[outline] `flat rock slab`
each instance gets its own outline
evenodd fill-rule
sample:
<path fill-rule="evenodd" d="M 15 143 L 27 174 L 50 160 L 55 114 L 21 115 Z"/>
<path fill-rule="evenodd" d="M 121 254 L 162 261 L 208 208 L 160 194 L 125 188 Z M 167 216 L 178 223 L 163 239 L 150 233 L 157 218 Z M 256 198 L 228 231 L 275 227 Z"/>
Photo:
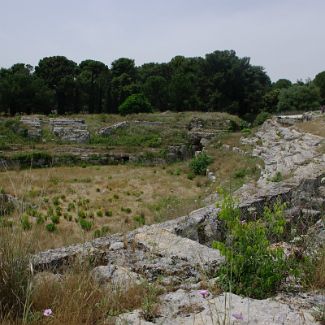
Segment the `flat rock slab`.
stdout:
<path fill-rule="evenodd" d="M 197 265 L 209 270 L 221 264 L 224 260 L 219 251 L 200 244 L 199 243 L 186 238 L 180 237 L 164 229 L 155 229 L 155 231 L 148 231 L 135 235 L 135 241 L 138 245 L 142 246 L 147 250 L 153 253 L 158 254 L 164 257 L 175 257 L 187 261 L 192 264 Z"/>

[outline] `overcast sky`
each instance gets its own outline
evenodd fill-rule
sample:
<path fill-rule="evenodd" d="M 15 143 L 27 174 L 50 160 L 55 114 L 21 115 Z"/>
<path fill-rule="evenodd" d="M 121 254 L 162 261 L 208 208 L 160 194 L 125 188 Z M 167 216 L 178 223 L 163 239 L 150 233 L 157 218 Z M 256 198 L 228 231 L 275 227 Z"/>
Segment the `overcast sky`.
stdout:
<path fill-rule="evenodd" d="M 109 65 L 114 60 L 120 57 L 134 58 L 138 66 L 146 62 L 166 62 L 176 55 L 193 56 L 202 56 L 215 50 L 234 49 L 239 56 L 249 56 L 253 64 L 263 66 L 274 82 L 281 77 L 293 80 L 311 78 L 325 69 L 325 0 L 159 0 L 0 0 L 0 67 L 10 67 L 13 63 L 21 62 L 36 65 L 42 57 L 56 55 L 63 55 L 77 62 L 87 59 L 97 59 Z"/>

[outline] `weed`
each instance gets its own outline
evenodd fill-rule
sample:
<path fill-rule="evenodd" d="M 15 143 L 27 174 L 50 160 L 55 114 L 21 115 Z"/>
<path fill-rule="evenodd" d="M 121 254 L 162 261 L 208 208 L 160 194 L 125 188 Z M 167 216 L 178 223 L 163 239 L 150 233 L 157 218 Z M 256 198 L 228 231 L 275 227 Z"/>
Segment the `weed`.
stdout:
<path fill-rule="evenodd" d="M 145 225 L 145 218 L 144 214 L 140 214 L 142 215 L 137 215 L 133 217 L 133 220 L 141 226 Z"/>
<path fill-rule="evenodd" d="M 80 225 L 83 230 L 87 231 L 91 230 L 92 226 L 93 226 L 92 222 L 88 221 L 84 219 L 80 219 L 79 222 Z"/>
<path fill-rule="evenodd" d="M 56 231 L 57 229 L 57 227 L 55 223 L 50 223 L 45 226 L 45 227 L 47 231 L 52 232 Z"/>
<path fill-rule="evenodd" d="M 272 182 L 279 182 L 283 181 L 283 176 L 281 172 L 279 171 L 269 180 Z"/>
<path fill-rule="evenodd" d="M 30 230 L 32 228 L 32 224 L 29 219 L 29 216 L 25 214 L 23 214 L 20 220 L 21 224 L 23 230 Z"/>
<path fill-rule="evenodd" d="M 50 218 L 53 224 L 59 224 L 60 222 L 60 216 L 58 215 L 52 215 L 54 216 L 50 216 L 52 217 Z"/>

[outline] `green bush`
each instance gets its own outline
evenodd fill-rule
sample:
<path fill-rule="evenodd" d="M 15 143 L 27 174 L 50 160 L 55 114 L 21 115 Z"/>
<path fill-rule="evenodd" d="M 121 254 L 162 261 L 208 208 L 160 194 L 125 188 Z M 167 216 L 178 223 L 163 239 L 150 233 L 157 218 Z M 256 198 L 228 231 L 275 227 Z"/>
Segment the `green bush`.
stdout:
<path fill-rule="evenodd" d="M 145 112 L 148 113 L 152 112 L 152 107 L 150 103 L 146 97 L 142 94 L 140 93 L 138 94 L 134 94 L 130 96 L 119 106 L 118 110 L 121 115 L 125 115 L 129 114 Z"/>
<path fill-rule="evenodd" d="M 196 175 L 205 175 L 207 167 L 213 161 L 211 157 L 209 156 L 204 152 L 202 152 L 191 160 L 190 165 L 191 171 Z"/>
<path fill-rule="evenodd" d="M 221 253 L 226 259 L 226 263 L 218 270 L 219 283 L 224 290 L 230 290 L 237 294 L 260 299 L 267 297 L 275 293 L 279 285 L 288 273 L 290 263 L 284 259 L 283 249 L 270 249 L 270 240 L 280 238 L 284 231 L 285 220 L 284 217 L 284 206 L 277 202 L 272 209 L 266 208 L 262 219 L 251 221 L 241 221 L 240 216 L 240 211 L 231 195 L 224 195 L 223 201 L 220 206 L 221 210 L 218 216 L 220 220 L 224 221 L 227 233 L 225 242 L 214 242 L 213 247 L 219 249 Z"/>

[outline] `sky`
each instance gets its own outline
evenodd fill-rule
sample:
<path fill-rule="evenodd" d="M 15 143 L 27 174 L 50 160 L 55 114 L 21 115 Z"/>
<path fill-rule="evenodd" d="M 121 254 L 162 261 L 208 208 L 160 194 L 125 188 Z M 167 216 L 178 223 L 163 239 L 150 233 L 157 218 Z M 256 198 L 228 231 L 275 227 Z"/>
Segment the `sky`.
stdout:
<path fill-rule="evenodd" d="M 134 58 L 136 65 L 151 62 L 167 62 L 176 55 L 193 56 L 203 56 L 216 50 L 235 50 L 239 57 L 251 57 L 251 64 L 263 66 L 273 82 L 283 77 L 294 81 L 301 79 L 314 78 L 317 73 L 325 70 L 325 0 L 159 0 L 0 0 L 0 66 L 7 68 L 16 63 L 27 63 L 35 66 L 42 57 L 57 55 L 63 55 L 79 63 L 85 59 L 99 60 L 110 66 L 111 62 L 120 57 Z"/>

